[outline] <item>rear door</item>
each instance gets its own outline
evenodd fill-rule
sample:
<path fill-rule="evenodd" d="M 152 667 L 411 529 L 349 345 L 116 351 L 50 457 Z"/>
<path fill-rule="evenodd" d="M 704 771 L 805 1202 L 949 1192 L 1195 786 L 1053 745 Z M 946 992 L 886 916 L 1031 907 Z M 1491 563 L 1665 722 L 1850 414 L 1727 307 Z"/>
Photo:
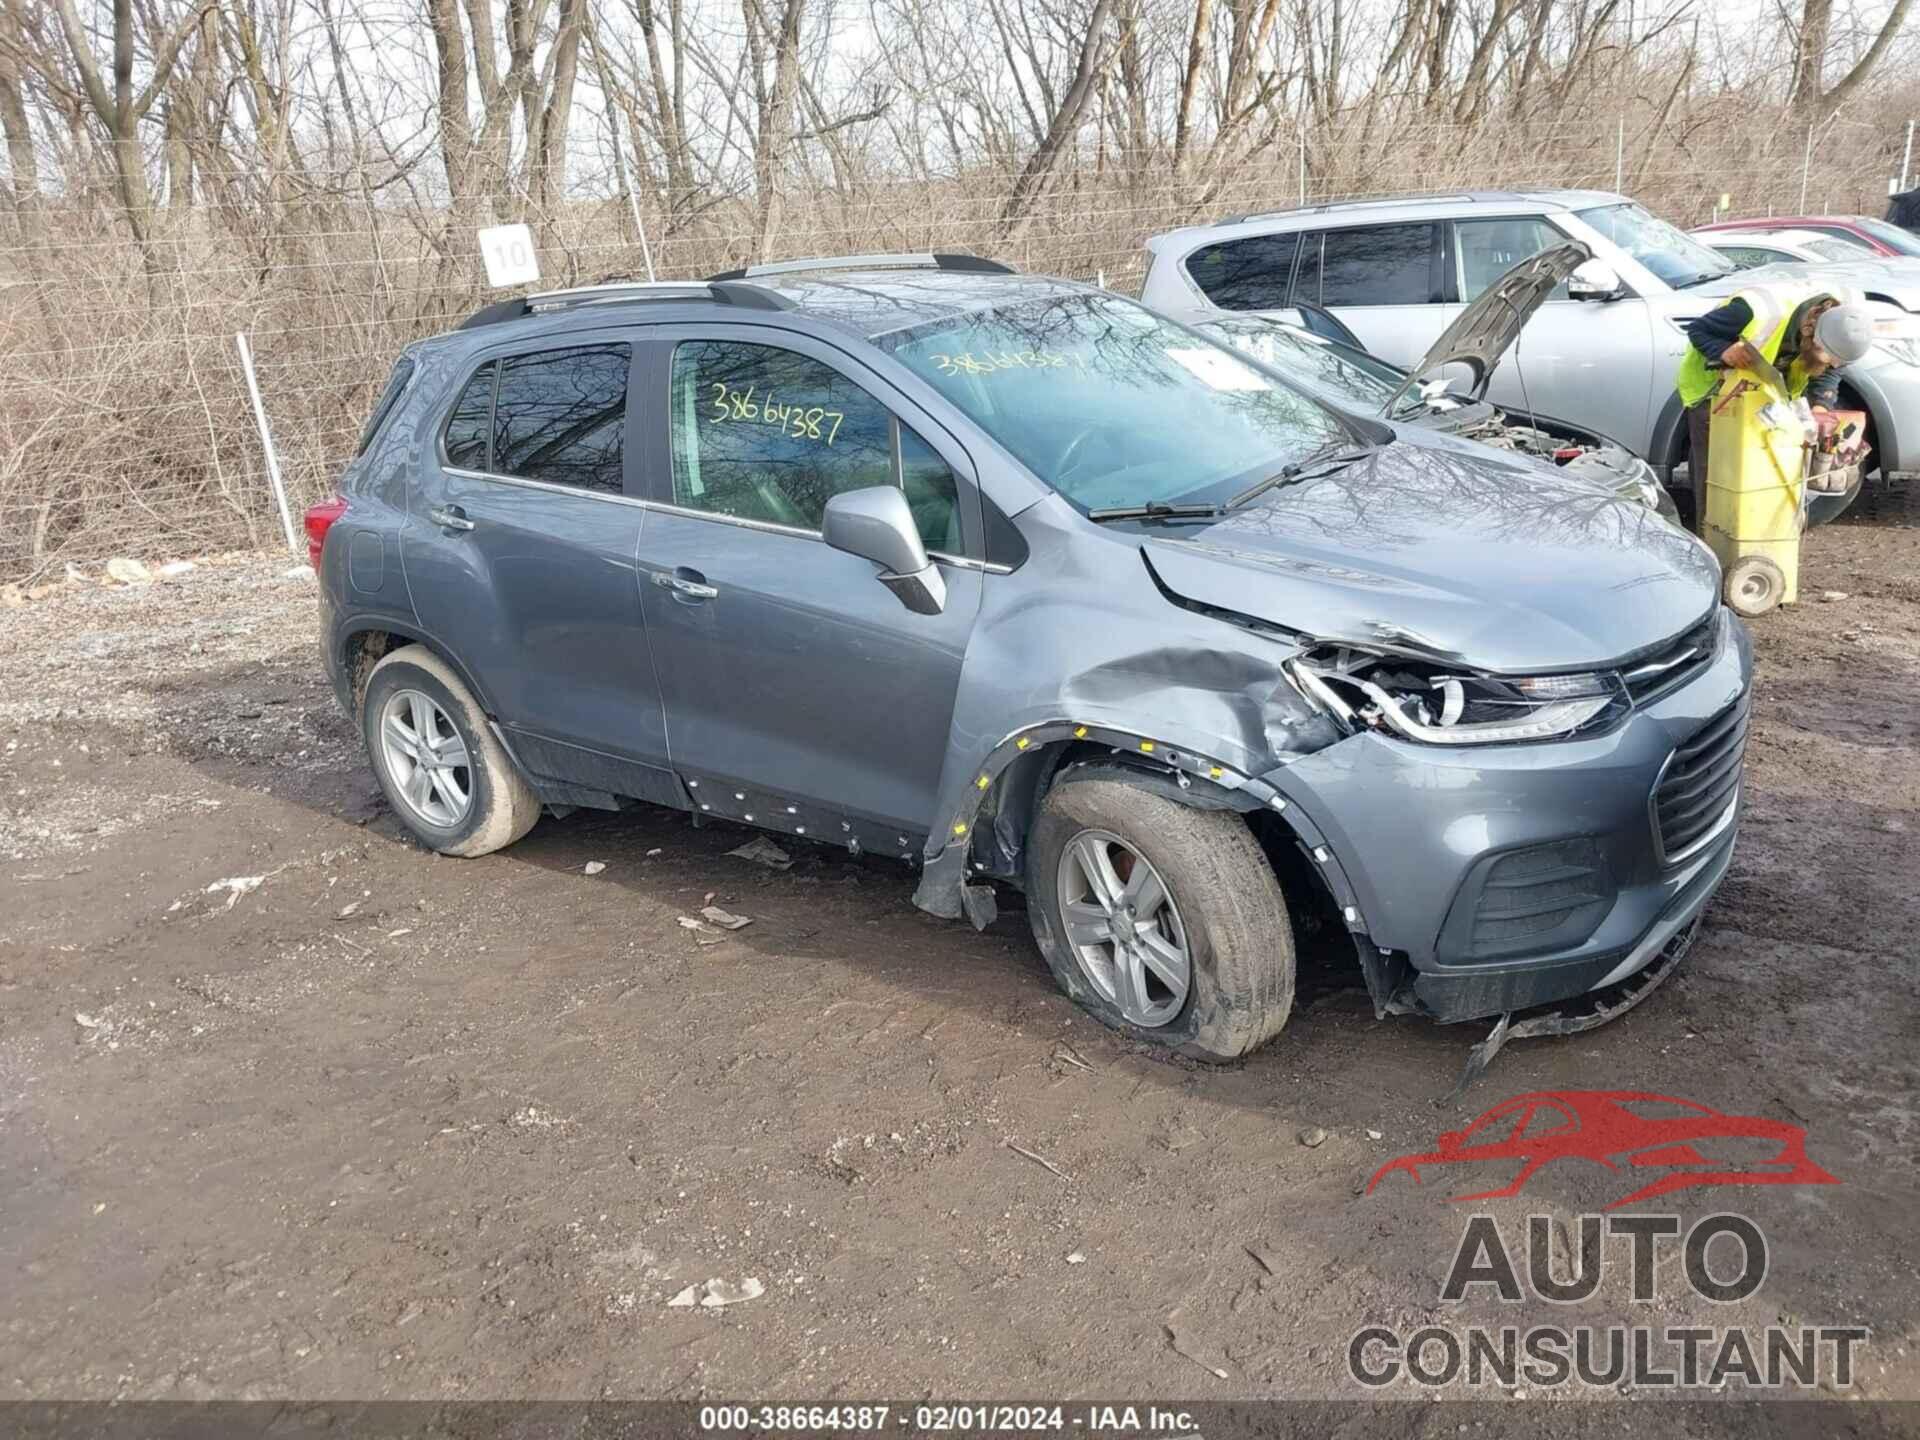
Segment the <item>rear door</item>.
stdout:
<path fill-rule="evenodd" d="M 474 362 L 444 418 L 413 495 L 402 547 L 407 578 L 420 623 L 467 668 L 522 764 L 541 781 L 577 787 L 584 803 L 620 794 L 669 803 L 678 797 L 666 764 L 664 716 L 640 609 L 636 562 L 646 511 L 638 495 L 640 435 L 630 397 L 639 389 L 644 330 L 609 330 L 533 344 L 504 342 Z"/>
<path fill-rule="evenodd" d="M 1367 350 L 1403 368 L 1411 366 L 1427 351 L 1452 317 L 1444 303 L 1441 227 L 1437 222 L 1423 221 L 1350 227 L 1303 234 L 1291 296 L 1293 304 L 1318 306 L 1332 313 L 1357 335 Z"/>
<path fill-rule="evenodd" d="M 639 546 L 642 602 L 660 673 L 673 766 L 710 812 L 900 853 L 916 849 L 930 824 L 962 664 L 982 592 L 981 522 L 971 463 L 960 443 L 858 360 L 821 340 L 750 325 L 679 326 L 660 346 L 650 462 L 653 508 Z M 878 581 L 873 563 L 828 547 L 820 536 L 823 508 L 833 494 L 874 485 L 900 485 L 947 583 L 947 604 L 941 615 L 915 615 Z"/>

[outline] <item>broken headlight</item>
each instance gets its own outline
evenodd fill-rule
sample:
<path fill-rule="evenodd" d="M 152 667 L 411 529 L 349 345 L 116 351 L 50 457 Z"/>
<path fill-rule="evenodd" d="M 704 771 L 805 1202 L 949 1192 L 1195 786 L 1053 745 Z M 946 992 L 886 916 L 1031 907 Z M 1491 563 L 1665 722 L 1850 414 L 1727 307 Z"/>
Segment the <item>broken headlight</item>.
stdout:
<path fill-rule="evenodd" d="M 1629 707 L 1630 699 L 1620 675 L 1607 671 L 1520 677 L 1500 677 L 1437 667 L 1417 661 L 1341 647 L 1316 649 L 1290 663 L 1302 690 L 1350 728 L 1375 728 L 1425 743 L 1448 745 L 1511 743 L 1563 737 L 1605 726 Z"/>

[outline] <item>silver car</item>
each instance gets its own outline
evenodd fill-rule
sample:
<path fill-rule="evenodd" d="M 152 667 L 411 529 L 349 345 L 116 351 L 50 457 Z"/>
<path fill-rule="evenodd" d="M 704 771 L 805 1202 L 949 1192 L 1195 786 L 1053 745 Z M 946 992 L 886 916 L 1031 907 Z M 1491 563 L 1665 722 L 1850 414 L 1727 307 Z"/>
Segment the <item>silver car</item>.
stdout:
<path fill-rule="evenodd" d="M 1528 321 L 1510 360 L 1494 378 L 1488 396 L 1507 409 L 1538 415 L 1548 425 L 1616 443 L 1650 462 L 1664 483 L 1686 459 L 1688 433 L 1673 382 L 1686 346 L 1683 326 L 1757 278 L 1622 196 L 1591 191 L 1537 191 L 1350 202 L 1245 216 L 1152 237 L 1143 302 L 1171 313 L 1206 309 L 1269 312 L 1300 304 L 1322 305 L 1358 336 L 1367 349 L 1402 367 L 1413 367 L 1464 307 L 1517 262 L 1571 240 L 1586 246 L 1593 256 Z M 1843 374 L 1842 400 L 1870 414 L 1872 452 L 1863 469 L 1898 478 L 1920 474 L 1920 276 L 1871 260 L 1779 271 L 1778 274 L 1856 288 L 1875 306 L 1881 343 Z"/>
<path fill-rule="evenodd" d="M 1535 458 L 1677 520 L 1674 503 L 1647 463 L 1615 445 L 1544 429 L 1532 415 L 1522 421 L 1506 415 L 1483 398 L 1494 372 L 1526 321 L 1568 273 L 1589 257 L 1584 248 L 1571 243 L 1524 261 L 1477 297 L 1411 371 L 1400 369 L 1329 333 L 1339 323 L 1322 312 L 1282 312 L 1277 315 L 1206 310 L 1177 317 L 1203 333 L 1226 343 L 1283 377 L 1308 389 L 1335 406 L 1385 420 L 1436 430 Z M 1469 369 L 1474 376 L 1462 389 L 1446 380 L 1421 381 L 1419 377 L 1451 366 Z"/>

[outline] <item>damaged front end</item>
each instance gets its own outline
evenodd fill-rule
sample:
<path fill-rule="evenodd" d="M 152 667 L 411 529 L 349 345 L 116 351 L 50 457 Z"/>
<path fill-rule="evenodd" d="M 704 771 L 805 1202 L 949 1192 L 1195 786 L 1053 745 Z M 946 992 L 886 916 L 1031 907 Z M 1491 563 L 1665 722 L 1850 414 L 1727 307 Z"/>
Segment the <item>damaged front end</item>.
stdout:
<path fill-rule="evenodd" d="M 1592 672 L 1538 676 L 1503 677 L 1457 668 L 1442 669 L 1427 661 L 1339 645 L 1315 647 L 1288 664 L 1299 686 L 1350 731 L 1374 728 L 1417 742 L 1438 745 L 1504 744 L 1563 737 L 1604 727 L 1624 714 L 1630 703 L 1624 680 L 1615 672 Z"/>

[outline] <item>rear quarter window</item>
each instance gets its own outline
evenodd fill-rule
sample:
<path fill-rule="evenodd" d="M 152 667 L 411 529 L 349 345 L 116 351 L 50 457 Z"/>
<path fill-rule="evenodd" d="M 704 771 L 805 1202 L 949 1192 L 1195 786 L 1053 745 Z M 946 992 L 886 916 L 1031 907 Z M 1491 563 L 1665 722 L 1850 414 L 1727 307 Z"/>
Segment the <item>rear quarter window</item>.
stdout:
<path fill-rule="evenodd" d="M 487 468 L 496 363 L 489 361 L 476 372 L 463 390 L 449 418 L 444 437 L 445 456 L 449 464 L 457 468 L 483 471 Z"/>
<path fill-rule="evenodd" d="M 355 452 L 356 457 L 366 452 L 391 414 L 408 385 L 416 367 L 415 361 L 409 357 L 402 357 L 395 365 L 361 433 Z"/>
<path fill-rule="evenodd" d="M 1204 247 L 1189 256 L 1185 265 L 1190 276 L 1214 305 L 1226 310 L 1266 310 L 1284 308 L 1299 242 L 1298 232 L 1252 236 Z"/>

